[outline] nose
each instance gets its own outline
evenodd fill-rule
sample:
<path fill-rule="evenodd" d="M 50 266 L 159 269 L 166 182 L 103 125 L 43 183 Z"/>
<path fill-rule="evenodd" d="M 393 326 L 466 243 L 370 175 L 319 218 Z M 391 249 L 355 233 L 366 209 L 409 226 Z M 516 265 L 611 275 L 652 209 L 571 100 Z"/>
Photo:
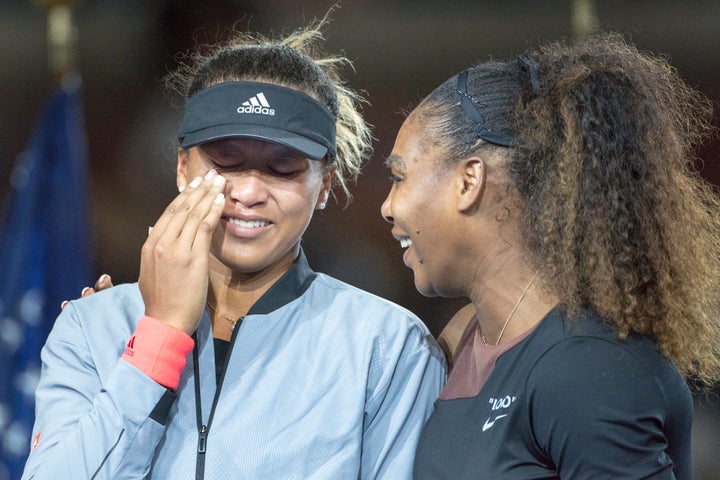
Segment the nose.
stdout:
<path fill-rule="evenodd" d="M 269 193 L 262 174 L 257 171 L 244 171 L 240 172 L 226 173 L 222 174 L 226 177 L 226 195 L 230 197 L 238 206 L 251 207 L 267 202 Z"/>
<path fill-rule="evenodd" d="M 392 215 L 391 206 L 391 198 L 393 193 L 392 188 L 381 206 L 381 214 L 386 222 L 393 224 L 394 223 L 394 219 Z"/>

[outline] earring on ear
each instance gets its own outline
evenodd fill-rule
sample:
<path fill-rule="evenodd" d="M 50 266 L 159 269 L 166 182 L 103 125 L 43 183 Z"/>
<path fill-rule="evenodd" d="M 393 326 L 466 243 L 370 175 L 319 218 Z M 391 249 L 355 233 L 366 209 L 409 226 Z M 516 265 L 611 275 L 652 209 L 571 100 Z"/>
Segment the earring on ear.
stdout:
<path fill-rule="evenodd" d="M 323 201 L 318 205 L 318 209 L 321 210 L 325 209 L 326 208 L 329 195 L 329 191 L 325 191 Z"/>

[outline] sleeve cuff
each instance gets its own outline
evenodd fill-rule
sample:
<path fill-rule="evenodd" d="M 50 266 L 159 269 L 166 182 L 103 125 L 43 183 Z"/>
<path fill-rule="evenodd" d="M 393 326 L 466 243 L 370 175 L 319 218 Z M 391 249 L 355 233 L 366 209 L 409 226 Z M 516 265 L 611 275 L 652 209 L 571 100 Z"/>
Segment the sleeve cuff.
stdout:
<path fill-rule="evenodd" d="M 180 376 L 186 364 L 186 360 L 194 345 L 192 338 L 182 331 L 149 316 L 142 316 L 135 331 L 128 343 L 122 358 L 160 384 L 173 390 L 178 388 Z"/>

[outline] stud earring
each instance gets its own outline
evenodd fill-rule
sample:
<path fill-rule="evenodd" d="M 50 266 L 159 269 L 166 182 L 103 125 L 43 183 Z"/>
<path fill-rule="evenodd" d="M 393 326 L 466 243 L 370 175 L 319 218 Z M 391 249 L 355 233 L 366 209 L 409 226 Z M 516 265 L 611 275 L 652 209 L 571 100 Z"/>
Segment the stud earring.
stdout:
<path fill-rule="evenodd" d="M 329 191 L 326 190 L 324 193 L 324 200 L 318 205 L 318 209 L 322 210 L 326 208 L 328 199 L 329 197 Z"/>

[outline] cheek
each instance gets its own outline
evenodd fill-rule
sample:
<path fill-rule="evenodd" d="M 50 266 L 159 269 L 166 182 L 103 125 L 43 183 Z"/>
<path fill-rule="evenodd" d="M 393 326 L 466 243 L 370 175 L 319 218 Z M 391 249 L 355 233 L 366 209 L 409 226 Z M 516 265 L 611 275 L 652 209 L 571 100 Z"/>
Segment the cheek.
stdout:
<path fill-rule="evenodd" d="M 298 194 L 303 198 L 306 204 L 310 209 L 311 213 L 314 210 L 316 202 L 324 186 L 323 179 L 323 175 L 319 172 L 314 172 L 302 188 L 298 190 Z"/>
<path fill-rule="evenodd" d="M 454 230 L 454 218 L 447 198 L 442 196 L 440 191 L 434 190 L 432 185 L 425 185 L 424 194 L 420 197 L 408 200 L 406 209 L 402 211 L 404 227 L 416 246 L 416 250 L 422 255 L 425 263 L 429 262 L 435 264 L 448 254 L 449 248 L 448 241 Z"/>
<path fill-rule="evenodd" d="M 190 161 L 188 162 L 184 172 L 185 180 L 188 183 L 192 182 L 196 177 L 202 177 L 212 168 L 203 161 L 196 156 L 198 155 L 194 155 L 190 154 Z"/>
<path fill-rule="evenodd" d="M 414 230 L 432 221 L 433 212 L 436 207 L 436 203 L 432 198 L 432 187 L 423 183 L 422 184 L 406 185 L 393 200 L 393 212 L 397 211 L 397 215 L 405 221 Z"/>
<path fill-rule="evenodd" d="M 314 212 L 316 200 L 321 187 L 313 185 L 296 185 L 292 188 L 277 189 L 273 195 L 279 211 L 284 216 L 284 223 L 296 225 L 307 226 Z"/>

